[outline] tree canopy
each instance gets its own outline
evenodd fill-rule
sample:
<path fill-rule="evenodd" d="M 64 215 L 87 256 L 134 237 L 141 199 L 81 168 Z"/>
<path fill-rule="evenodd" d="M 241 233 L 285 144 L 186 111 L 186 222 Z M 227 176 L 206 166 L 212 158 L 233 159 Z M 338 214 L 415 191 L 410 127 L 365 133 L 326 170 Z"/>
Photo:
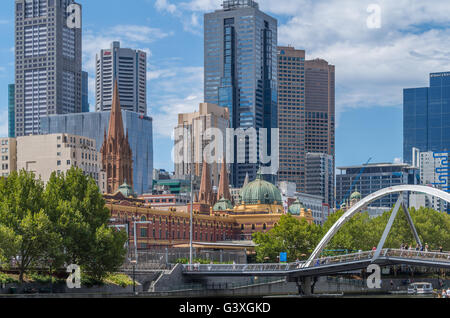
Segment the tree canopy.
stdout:
<path fill-rule="evenodd" d="M 96 279 L 101 280 L 104 276 L 118 268 L 123 262 L 126 252 L 124 245 L 127 239 L 127 234 L 108 227 L 109 213 L 104 200 L 94 180 L 83 174 L 82 169 L 72 168 L 65 174 L 59 174 L 53 173 L 46 186 L 31 173 L 23 171 L 13 173 L 7 178 L 0 178 L 0 260 L 6 262 L 13 260 L 15 264 L 20 270 L 20 279 L 23 280 L 23 275 L 29 267 L 38 264 L 56 267 L 72 264 L 77 264 Z"/>

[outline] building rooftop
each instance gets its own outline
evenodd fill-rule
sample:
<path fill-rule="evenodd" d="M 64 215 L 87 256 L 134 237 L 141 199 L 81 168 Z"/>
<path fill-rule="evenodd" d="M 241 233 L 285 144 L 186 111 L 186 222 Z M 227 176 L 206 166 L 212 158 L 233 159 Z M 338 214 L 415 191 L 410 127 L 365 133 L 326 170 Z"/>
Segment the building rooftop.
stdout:
<path fill-rule="evenodd" d="M 359 168 L 364 168 L 362 167 L 370 168 L 374 168 L 393 167 L 410 167 L 410 164 L 404 163 L 371 163 L 369 164 L 358 165 L 350 166 L 345 166 L 337 167 L 337 169 L 342 170 L 352 169 Z"/>
<path fill-rule="evenodd" d="M 259 8 L 258 3 L 253 0 L 224 0 L 222 6 L 224 10 L 236 9 L 239 8 L 246 8 L 251 7 L 249 8 L 254 8 L 258 9 Z"/>

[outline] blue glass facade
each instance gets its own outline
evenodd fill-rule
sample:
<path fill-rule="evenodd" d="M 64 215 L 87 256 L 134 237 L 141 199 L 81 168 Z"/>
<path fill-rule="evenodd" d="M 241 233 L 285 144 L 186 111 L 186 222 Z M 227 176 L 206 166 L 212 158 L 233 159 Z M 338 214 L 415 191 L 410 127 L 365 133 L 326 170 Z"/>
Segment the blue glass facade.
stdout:
<path fill-rule="evenodd" d="M 446 152 L 450 151 L 450 72 L 443 72 L 439 73 L 430 73 L 430 87 L 405 89 L 404 92 L 404 143 L 403 155 L 405 163 L 412 163 L 412 147 L 418 148 L 422 152 L 432 151 L 435 152 Z"/>
<path fill-rule="evenodd" d="M 15 138 L 15 84 L 9 84 L 8 87 L 8 137 L 11 138 Z"/>
<path fill-rule="evenodd" d="M 128 138 L 133 154 L 133 172 L 134 190 L 137 194 L 141 194 L 151 192 L 152 188 L 153 158 L 153 143 L 152 122 L 151 118 L 137 113 L 126 111 L 122 111 L 123 121 L 125 132 L 128 132 Z M 67 133 L 95 139 L 98 151 L 99 151 L 103 143 L 105 131 L 107 132 L 109 123 L 110 112 L 96 112 L 94 113 L 84 113 L 61 115 L 46 116 L 41 118 L 40 127 L 40 134 Z"/>
<path fill-rule="evenodd" d="M 230 109 L 230 127 L 235 128 L 267 128 L 269 142 L 268 147 L 270 151 L 270 128 L 277 128 L 278 121 L 277 106 L 277 20 L 261 12 L 254 1 L 247 0 L 238 2 L 224 1 L 224 9 L 205 14 L 204 31 L 205 80 L 204 87 L 205 102 L 217 104 Z M 248 163 L 233 164 L 230 181 L 235 187 L 241 187 L 248 172 L 250 180 L 256 178 L 258 164 Z M 248 152 L 252 147 L 247 144 L 245 157 L 250 158 Z M 234 162 L 237 162 L 237 149 L 235 144 L 235 155 Z"/>

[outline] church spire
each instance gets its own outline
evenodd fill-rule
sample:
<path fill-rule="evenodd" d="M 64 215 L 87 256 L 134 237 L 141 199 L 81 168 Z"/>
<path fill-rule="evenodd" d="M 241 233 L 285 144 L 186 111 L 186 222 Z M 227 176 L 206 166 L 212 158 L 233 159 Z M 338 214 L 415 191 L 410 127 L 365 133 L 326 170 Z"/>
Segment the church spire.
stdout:
<path fill-rule="evenodd" d="M 230 194 L 228 177 L 227 166 L 225 156 L 223 158 L 221 170 L 219 185 L 218 189 L 217 200 L 218 201 L 223 198 L 227 199 L 231 201 L 231 194 Z"/>
<path fill-rule="evenodd" d="M 119 94 L 117 78 L 114 82 L 113 96 L 112 101 L 109 126 L 108 132 L 108 136 L 113 138 L 119 142 L 125 137 L 124 132 L 122 116 Z"/>
<path fill-rule="evenodd" d="M 210 204 L 212 204 L 213 198 L 212 186 L 211 181 L 209 165 L 207 163 L 205 159 L 203 162 L 202 172 L 201 183 L 199 193 L 199 203 Z"/>

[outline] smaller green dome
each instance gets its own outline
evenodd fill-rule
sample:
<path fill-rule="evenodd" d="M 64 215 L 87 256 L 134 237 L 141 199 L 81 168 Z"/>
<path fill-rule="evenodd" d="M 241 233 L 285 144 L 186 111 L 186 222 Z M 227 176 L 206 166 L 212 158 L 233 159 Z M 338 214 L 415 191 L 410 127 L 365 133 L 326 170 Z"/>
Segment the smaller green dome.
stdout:
<path fill-rule="evenodd" d="M 213 211 L 217 212 L 218 211 L 223 211 L 233 209 L 233 205 L 232 205 L 231 201 L 223 197 L 214 205 L 213 210 Z"/>
<path fill-rule="evenodd" d="M 125 183 L 120 186 L 119 185 L 118 191 L 122 193 L 125 197 L 129 198 L 130 197 L 136 197 L 136 196 L 131 186 L 126 183 Z"/>
<path fill-rule="evenodd" d="M 350 197 L 350 200 L 361 200 L 362 196 L 360 192 L 356 191 L 352 193 Z"/>
<path fill-rule="evenodd" d="M 300 215 L 301 211 L 301 209 L 305 209 L 306 212 L 306 209 L 302 203 L 301 203 L 298 198 L 294 203 L 292 203 L 288 210 L 288 213 L 292 215 Z"/>

